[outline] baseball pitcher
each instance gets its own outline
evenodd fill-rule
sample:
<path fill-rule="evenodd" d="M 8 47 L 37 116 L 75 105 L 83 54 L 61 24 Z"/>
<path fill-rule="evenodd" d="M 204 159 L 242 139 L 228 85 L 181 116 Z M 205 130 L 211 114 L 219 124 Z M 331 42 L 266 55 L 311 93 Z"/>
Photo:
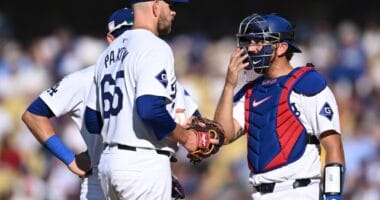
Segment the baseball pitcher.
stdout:
<path fill-rule="evenodd" d="M 104 123 L 101 133 L 105 147 L 100 159 L 99 172 L 103 190 L 108 199 L 170 199 L 172 182 L 170 165 L 170 161 L 176 150 L 178 142 L 188 150 L 192 151 L 203 146 L 198 143 L 196 133 L 183 127 L 174 121 L 177 95 L 176 78 L 174 71 L 174 61 L 172 51 L 166 42 L 157 36 L 168 34 L 171 30 L 171 25 L 176 12 L 172 10 L 171 3 L 182 2 L 187 2 L 187 0 L 168 0 L 164 1 L 132 0 L 129 1 L 134 11 L 134 25 L 132 31 L 126 31 L 113 42 L 103 53 L 99 58 L 95 70 L 94 84 L 89 95 L 93 99 L 89 101 L 88 108 L 94 111 L 100 111 Z M 216 143 L 220 142 L 210 139 L 205 143 Z"/>

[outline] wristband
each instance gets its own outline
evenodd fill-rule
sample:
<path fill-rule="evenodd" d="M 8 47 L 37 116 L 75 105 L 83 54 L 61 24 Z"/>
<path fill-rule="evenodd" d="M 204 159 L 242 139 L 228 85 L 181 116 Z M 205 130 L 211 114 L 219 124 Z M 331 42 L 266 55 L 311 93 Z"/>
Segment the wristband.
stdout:
<path fill-rule="evenodd" d="M 336 197 L 341 197 L 341 196 L 343 192 L 343 187 L 344 179 L 345 169 L 343 165 L 339 163 L 330 163 L 325 166 L 324 171 L 324 185 L 323 183 L 324 189 L 324 194 L 325 196 L 330 198 L 331 199 L 340 199 Z"/>
<path fill-rule="evenodd" d="M 51 137 L 46 140 L 43 144 L 51 153 L 67 165 L 71 163 L 75 158 L 75 154 L 65 146 L 65 144 L 61 141 L 59 137 L 54 134 Z"/>

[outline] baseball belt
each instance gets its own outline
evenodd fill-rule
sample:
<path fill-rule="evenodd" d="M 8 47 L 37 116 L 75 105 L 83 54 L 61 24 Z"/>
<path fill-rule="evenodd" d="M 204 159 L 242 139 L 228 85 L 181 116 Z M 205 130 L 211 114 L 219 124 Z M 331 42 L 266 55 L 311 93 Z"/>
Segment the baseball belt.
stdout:
<path fill-rule="evenodd" d="M 118 149 L 132 151 L 137 151 L 137 147 L 130 146 L 121 144 L 114 144 L 108 145 L 110 144 L 105 144 L 105 148 L 109 146 L 117 146 Z M 177 160 L 172 152 L 164 150 L 155 149 L 155 152 L 156 150 L 157 154 L 164 155 L 168 156 L 170 158 L 170 162 L 177 162 Z"/>
<path fill-rule="evenodd" d="M 272 193 L 274 191 L 276 183 L 264 183 L 253 187 L 257 190 L 255 191 L 257 191 L 263 194 L 268 193 Z M 296 188 L 308 186 L 311 182 L 311 179 L 309 178 L 305 178 L 307 179 L 298 179 L 294 180 L 293 185 L 292 183 L 292 188 L 294 189 Z"/>

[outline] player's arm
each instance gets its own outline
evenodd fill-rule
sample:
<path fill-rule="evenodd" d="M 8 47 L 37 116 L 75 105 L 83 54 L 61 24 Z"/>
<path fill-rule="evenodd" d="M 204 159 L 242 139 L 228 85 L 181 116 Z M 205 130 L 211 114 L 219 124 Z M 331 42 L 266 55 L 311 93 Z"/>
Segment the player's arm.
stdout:
<path fill-rule="evenodd" d="M 324 195 L 326 200 L 341 200 L 342 198 L 344 180 L 345 172 L 345 163 L 343 146 L 340 134 L 333 130 L 329 130 L 321 134 L 320 139 L 320 144 L 324 147 L 326 154 L 324 172 L 323 186 Z"/>
<path fill-rule="evenodd" d="M 239 123 L 233 118 L 233 94 L 234 90 L 231 86 L 225 85 L 221 96 L 216 108 L 214 119 L 216 121 L 223 126 L 225 132 L 225 136 L 226 138 L 225 143 L 227 144 L 232 142 L 242 135 L 243 130 Z"/>
<path fill-rule="evenodd" d="M 86 173 L 78 167 L 75 161 L 75 154 L 70 150 L 66 146 L 55 133 L 55 130 L 50 122 L 49 118 L 54 116 L 51 110 L 41 98 L 37 98 L 28 108 L 22 115 L 22 120 L 30 130 L 36 139 L 55 156 L 67 165 L 70 170 L 74 173 L 81 177 L 85 176 Z"/>
<path fill-rule="evenodd" d="M 180 125 L 175 122 L 166 109 L 166 101 L 165 97 L 150 95 L 144 95 L 137 98 L 136 102 L 136 106 L 137 112 L 144 123 L 149 124 L 152 128 L 155 135 L 158 140 L 161 140 L 168 136 L 181 143 L 184 147 L 190 151 L 195 150 L 197 146 L 196 137 L 193 131 L 187 130 Z"/>
<path fill-rule="evenodd" d="M 95 134 L 100 134 L 103 124 L 103 120 L 100 112 L 99 103 L 97 98 L 99 94 L 97 93 L 98 89 L 94 79 L 93 78 L 93 82 L 90 88 L 90 91 L 87 99 L 85 111 L 84 116 L 84 120 L 86 128 L 90 133 Z"/>
<path fill-rule="evenodd" d="M 225 133 L 226 138 L 225 143 L 229 143 L 233 141 L 243 134 L 243 130 L 239 123 L 233 118 L 233 100 L 234 90 L 237 85 L 239 72 L 245 68 L 249 64 L 243 62 L 247 57 L 247 55 L 243 55 L 244 51 L 237 48 L 233 52 L 231 56 L 225 83 L 222 94 L 217 105 L 214 117 L 214 120 L 223 126 Z"/>
<path fill-rule="evenodd" d="M 334 163 L 339 163 L 343 165 L 345 163 L 343 146 L 340 134 L 333 130 L 329 130 L 321 134 L 320 138 L 320 142 L 321 144 L 324 148 L 326 152 L 325 164 Z"/>
<path fill-rule="evenodd" d="M 59 83 L 55 85 L 48 90 L 44 91 L 27 109 L 22 116 L 23 121 L 29 128 L 36 139 L 55 156 L 66 164 L 71 171 L 79 176 L 84 176 L 84 171 L 78 168 L 74 153 L 66 147 L 66 146 L 55 133 L 56 132 L 48 118 L 61 116 L 68 113 L 75 114 L 81 110 L 81 106 L 83 106 L 84 95 L 87 95 L 86 87 L 82 85 L 78 85 L 78 82 L 86 81 L 83 77 L 84 75 L 88 76 L 88 70 L 92 71 L 91 68 L 87 68 L 71 74 L 62 79 Z M 81 168 L 86 170 L 88 168 Z"/>
<path fill-rule="evenodd" d="M 339 113 L 335 98 L 331 90 L 327 87 L 314 97 L 311 97 L 312 101 L 305 104 L 304 108 L 306 116 L 311 125 L 313 130 L 319 137 L 320 142 L 326 153 L 325 164 L 323 168 L 324 177 L 329 177 L 323 179 L 323 192 L 325 199 L 330 200 L 334 199 L 341 200 L 342 198 L 345 170 L 344 150 L 341 138 L 340 129 Z M 317 105 L 314 107 L 309 105 Z"/>

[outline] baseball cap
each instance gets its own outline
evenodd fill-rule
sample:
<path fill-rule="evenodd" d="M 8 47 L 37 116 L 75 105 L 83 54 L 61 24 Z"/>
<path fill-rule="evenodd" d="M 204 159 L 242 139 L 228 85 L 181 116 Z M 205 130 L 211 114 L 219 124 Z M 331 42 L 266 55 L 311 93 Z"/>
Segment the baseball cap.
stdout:
<path fill-rule="evenodd" d="M 133 10 L 128 8 L 123 8 L 116 11 L 109 17 L 108 22 L 108 26 L 107 28 L 109 33 L 110 33 L 115 36 L 117 36 L 124 32 L 124 31 L 132 28 L 134 21 L 134 19 Z"/>
<path fill-rule="evenodd" d="M 163 0 L 165 1 L 175 3 L 186 3 L 190 1 L 188 0 Z M 140 2 L 153 1 L 151 0 L 127 0 L 129 4 L 132 4 Z"/>

